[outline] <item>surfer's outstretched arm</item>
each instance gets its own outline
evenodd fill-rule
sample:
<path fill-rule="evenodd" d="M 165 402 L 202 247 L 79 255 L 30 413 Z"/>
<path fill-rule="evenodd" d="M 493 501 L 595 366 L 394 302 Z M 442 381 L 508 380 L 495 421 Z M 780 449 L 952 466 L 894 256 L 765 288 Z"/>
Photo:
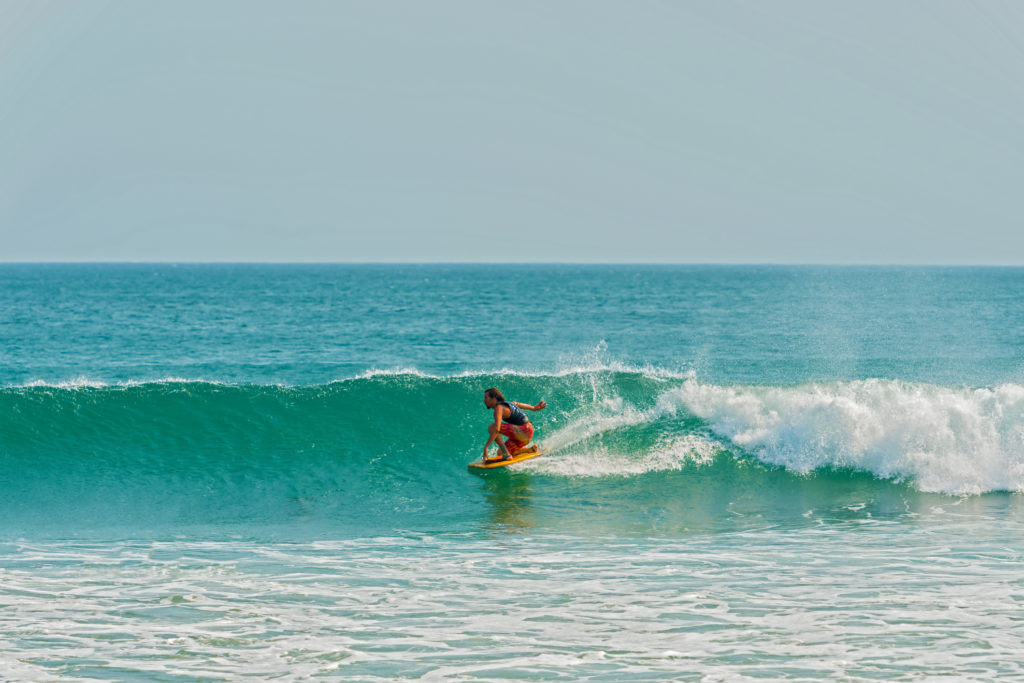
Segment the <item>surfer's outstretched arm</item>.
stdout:
<path fill-rule="evenodd" d="M 547 405 L 545 401 L 541 400 L 535 405 L 531 405 L 523 403 L 516 402 L 515 405 L 524 410 L 537 411 L 544 409 Z"/>

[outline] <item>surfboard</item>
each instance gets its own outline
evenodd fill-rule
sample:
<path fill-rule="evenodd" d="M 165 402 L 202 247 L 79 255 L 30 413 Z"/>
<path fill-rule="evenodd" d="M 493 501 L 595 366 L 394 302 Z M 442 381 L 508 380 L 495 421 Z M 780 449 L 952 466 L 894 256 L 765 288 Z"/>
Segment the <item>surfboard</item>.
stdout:
<path fill-rule="evenodd" d="M 520 451 L 509 459 L 493 458 L 469 463 L 468 468 L 487 469 L 502 468 L 507 466 L 543 455 L 544 453 L 535 446 L 532 446 Z"/>

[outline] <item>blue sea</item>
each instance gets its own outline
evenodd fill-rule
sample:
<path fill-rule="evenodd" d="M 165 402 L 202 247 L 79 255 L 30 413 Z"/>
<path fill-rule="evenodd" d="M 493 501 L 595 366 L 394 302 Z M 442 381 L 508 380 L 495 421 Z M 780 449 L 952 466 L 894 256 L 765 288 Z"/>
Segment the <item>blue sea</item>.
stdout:
<path fill-rule="evenodd" d="M 0 679 L 21 681 L 452 680 L 842 680 L 1024 680 L 1024 268 L 551 265 L 286 265 L 0 264 Z M 544 456 L 503 470 L 474 474 L 466 465 L 481 456 L 490 417 L 481 399 L 491 385 L 517 401 L 549 405 L 532 416 Z"/>

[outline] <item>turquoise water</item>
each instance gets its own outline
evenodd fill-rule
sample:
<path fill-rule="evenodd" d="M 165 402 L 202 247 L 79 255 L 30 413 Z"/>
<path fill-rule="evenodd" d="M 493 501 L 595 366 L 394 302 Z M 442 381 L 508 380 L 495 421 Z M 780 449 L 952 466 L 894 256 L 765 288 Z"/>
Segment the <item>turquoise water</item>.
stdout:
<path fill-rule="evenodd" d="M 13 680 L 454 679 L 722 680 L 740 678 L 921 679 L 944 675 L 980 680 L 1021 675 L 1024 447 L 1024 268 L 957 268 L 527 266 L 4 265 L 0 267 L 0 592 L 0 663 Z M 514 400 L 550 403 L 533 418 L 546 456 L 502 472 L 470 473 L 487 435 L 482 391 L 496 385 Z"/>

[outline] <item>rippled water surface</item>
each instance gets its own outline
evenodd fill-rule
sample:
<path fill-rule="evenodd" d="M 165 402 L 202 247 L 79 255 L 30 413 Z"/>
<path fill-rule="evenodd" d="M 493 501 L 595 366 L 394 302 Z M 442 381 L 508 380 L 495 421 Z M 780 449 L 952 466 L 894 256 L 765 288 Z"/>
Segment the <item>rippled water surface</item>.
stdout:
<path fill-rule="evenodd" d="M 358 679 L 419 678 L 460 680 L 577 678 L 715 680 L 750 677 L 911 679 L 942 676 L 990 680 L 1023 675 L 1020 653 L 1024 591 L 1018 535 L 1006 531 L 979 541 L 973 523 L 935 513 L 926 521 L 877 522 L 867 518 L 786 529 L 756 528 L 742 532 L 661 539 L 499 535 L 383 537 L 349 541 L 268 543 L 247 539 L 203 542 L 184 539 L 150 541 L 15 543 L 3 547 L 3 660 L 13 663 L 7 675 L 28 680 L 95 678 L 167 680 L 332 677 Z"/>
<path fill-rule="evenodd" d="M 1023 679 L 1024 521 L 1024 271 L 1019 269 L 552 266 L 0 266 L 0 681 L 389 680 L 648 680 L 835 679 L 840 680 Z M 505 471 L 473 474 L 465 465 L 480 457 L 489 417 L 480 400 L 488 386 L 500 386 L 512 400 L 550 404 L 532 415 L 545 455 Z"/>

